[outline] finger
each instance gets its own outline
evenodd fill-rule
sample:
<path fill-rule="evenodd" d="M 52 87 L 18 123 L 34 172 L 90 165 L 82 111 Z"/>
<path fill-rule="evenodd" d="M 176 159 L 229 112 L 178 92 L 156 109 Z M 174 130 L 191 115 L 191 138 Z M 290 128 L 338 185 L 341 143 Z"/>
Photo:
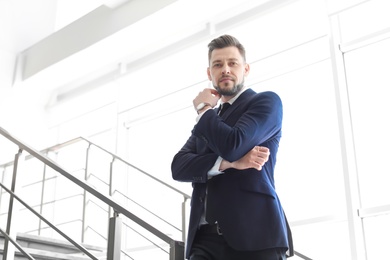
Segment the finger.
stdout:
<path fill-rule="evenodd" d="M 219 95 L 218 91 L 214 89 L 210 88 L 208 90 L 214 95 Z"/>
<path fill-rule="evenodd" d="M 263 159 L 265 161 L 267 161 L 269 156 L 268 157 L 268 153 L 260 152 L 258 152 L 257 155 L 257 157 Z"/>
<path fill-rule="evenodd" d="M 269 149 L 266 147 L 262 146 L 258 146 L 258 151 L 261 151 L 269 153 Z"/>
<path fill-rule="evenodd" d="M 259 171 L 262 169 L 262 165 L 258 164 L 254 167 L 254 168 Z"/>
<path fill-rule="evenodd" d="M 260 166 L 264 166 L 264 165 L 266 161 L 263 159 L 262 159 L 257 162 Z"/>

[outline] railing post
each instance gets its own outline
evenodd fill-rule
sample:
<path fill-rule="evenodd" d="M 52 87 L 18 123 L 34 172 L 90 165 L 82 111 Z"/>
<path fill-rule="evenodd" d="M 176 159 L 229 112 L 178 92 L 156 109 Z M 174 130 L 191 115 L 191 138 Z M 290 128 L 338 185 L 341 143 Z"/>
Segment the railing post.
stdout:
<path fill-rule="evenodd" d="M 170 247 L 170 256 L 169 260 L 184 260 L 184 243 L 180 241 L 172 241 Z"/>
<path fill-rule="evenodd" d="M 189 207 L 187 206 L 188 200 L 188 198 L 184 197 L 184 201 L 182 203 L 182 241 L 186 241 L 187 235 L 188 219 L 187 220 L 188 213 L 188 211 L 187 213 Z"/>
<path fill-rule="evenodd" d="M 39 211 L 40 214 L 43 215 L 43 210 L 45 194 L 46 178 L 47 169 L 47 165 L 45 164 L 43 164 L 43 168 L 42 183 L 40 200 Z M 43 220 L 39 219 L 38 228 L 38 235 L 41 235 L 42 229 L 42 221 Z M 49 152 L 46 152 L 45 154 L 48 158 L 49 156 Z"/>
<path fill-rule="evenodd" d="M 109 220 L 109 229 L 108 238 L 107 255 L 107 259 L 110 260 L 120 260 L 121 254 L 121 233 L 122 221 L 119 217 L 119 214 L 116 212 L 114 212 L 114 216 Z"/>
<path fill-rule="evenodd" d="M 15 220 L 17 213 L 18 215 L 17 209 L 14 205 L 14 201 L 15 201 L 12 195 L 10 195 L 10 199 L 9 204 L 7 221 L 6 234 L 7 232 L 8 236 L 16 241 L 16 231 L 12 226 L 12 220 Z M 14 194 L 15 193 L 16 187 L 16 181 L 18 168 L 20 165 L 19 161 L 22 155 L 23 151 L 22 149 L 19 149 L 17 154 L 15 156 L 13 171 L 12 181 L 11 186 L 11 190 Z M 12 260 L 14 259 L 15 251 L 15 247 L 11 245 L 11 247 L 9 247 L 10 243 L 8 239 L 5 239 L 4 244 L 3 260 Z"/>
<path fill-rule="evenodd" d="M 87 228 L 86 219 L 86 207 L 88 202 L 87 197 L 87 192 L 84 188 L 83 192 L 83 196 L 82 215 L 82 227 L 81 240 L 84 244 L 85 242 L 85 233 Z M 89 157 L 91 145 L 89 142 L 86 152 L 85 166 L 84 175 L 84 179 L 87 183 L 88 182 L 89 162 Z"/>
<path fill-rule="evenodd" d="M 2 176 L 0 181 L 2 182 L 0 183 L 4 183 L 6 171 L 6 167 L 1 168 L 3 169 Z M 1 187 L 0 188 L 0 206 L 2 202 L 2 197 L 3 197 L 2 195 L 3 191 Z"/>
<path fill-rule="evenodd" d="M 110 161 L 110 165 L 109 182 L 109 196 L 113 197 L 113 169 L 115 160 L 115 156 L 113 156 L 111 163 Z M 113 208 L 109 207 L 108 212 L 109 215 L 108 215 L 110 218 L 112 211 L 111 213 L 112 209 Z"/>

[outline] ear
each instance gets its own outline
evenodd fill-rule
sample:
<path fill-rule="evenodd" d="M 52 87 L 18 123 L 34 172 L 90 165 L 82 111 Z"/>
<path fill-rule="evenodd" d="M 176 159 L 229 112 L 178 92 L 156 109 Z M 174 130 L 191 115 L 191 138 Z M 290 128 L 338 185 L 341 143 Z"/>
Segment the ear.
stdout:
<path fill-rule="evenodd" d="M 244 76 L 247 76 L 249 74 L 250 70 L 250 65 L 247 63 L 246 62 L 244 69 Z"/>
<path fill-rule="evenodd" d="M 208 66 L 207 71 L 207 75 L 209 80 L 212 81 L 210 69 Z"/>

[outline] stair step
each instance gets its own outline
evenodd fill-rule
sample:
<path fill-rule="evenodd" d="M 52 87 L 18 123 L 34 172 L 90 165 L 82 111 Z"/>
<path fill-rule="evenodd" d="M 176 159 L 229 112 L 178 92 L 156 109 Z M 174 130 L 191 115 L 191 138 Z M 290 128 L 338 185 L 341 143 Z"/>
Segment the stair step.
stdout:
<path fill-rule="evenodd" d="M 24 250 L 30 254 L 37 260 L 57 260 L 61 259 L 72 260 L 85 260 L 91 258 L 83 254 L 79 249 L 69 242 L 62 240 L 49 238 L 35 235 L 25 234 L 19 233 L 17 236 L 17 241 L 21 247 L 22 246 Z M 85 248 L 99 259 L 106 259 L 106 253 L 105 248 L 100 247 L 91 245 L 83 244 Z M 0 235 L 0 253 L 2 257 L 3 251 L 4 237 Z M 26 259 L 21 253 L 17 252 L 15 259 L 19 260 Z"/>

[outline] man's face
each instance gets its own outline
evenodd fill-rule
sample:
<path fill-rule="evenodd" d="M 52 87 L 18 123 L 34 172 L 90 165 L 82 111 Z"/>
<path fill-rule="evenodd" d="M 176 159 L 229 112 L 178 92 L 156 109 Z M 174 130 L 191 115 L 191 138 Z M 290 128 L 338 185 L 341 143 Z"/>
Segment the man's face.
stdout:
<path fill-rule="evenodd" d="M 210 66 L 207 70 L 208 78 L 212 83 L 215 89 L 223 96 L 233 97 L 243 88 L 244 84 L 245 76 L 249 75 L 249 65 L 245 63 L 237 48 L 232 46 L 220 49 L 215 49 L 211 54 L 210 62 Z"/>

